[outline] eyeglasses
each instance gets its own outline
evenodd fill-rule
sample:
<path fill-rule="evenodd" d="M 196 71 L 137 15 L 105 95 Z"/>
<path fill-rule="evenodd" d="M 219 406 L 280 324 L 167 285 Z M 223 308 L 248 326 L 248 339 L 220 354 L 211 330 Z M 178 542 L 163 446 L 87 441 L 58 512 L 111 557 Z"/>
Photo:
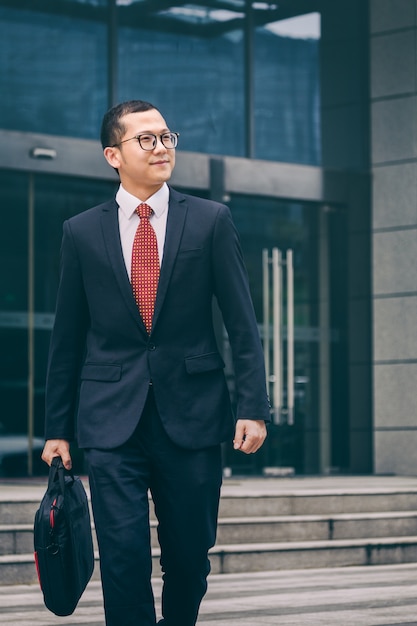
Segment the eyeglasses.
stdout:
<path fill-rule="evenodd" d="M 166 149 L 173 149 L 177 146 L 179 133 L 173 132 L 168 132 L 158 135 L 151 133 L 142 133 L 113 145 L 112 147 L 116 147 L 128 141 L 137 140 L 141 148 L 146 151 L 150 151 L 154 150 L 157 144 L 158 137 Z"/>

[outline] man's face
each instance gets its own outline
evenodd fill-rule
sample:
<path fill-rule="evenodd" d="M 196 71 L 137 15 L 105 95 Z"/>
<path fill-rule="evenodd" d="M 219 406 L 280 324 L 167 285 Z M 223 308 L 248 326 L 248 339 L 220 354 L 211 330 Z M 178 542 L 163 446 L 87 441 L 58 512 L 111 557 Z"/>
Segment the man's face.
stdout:
<path fill-rule="evenodd" d="M 175 163 L 175 149 L 166 149 L 160 140 L 160 135 L 170 130 L 161 114 L 157 110 L 153 109 L 145 112 L 130 113 L 124 116 L 121 121 L 126 129 L 121 141 L 128 139 L 131 140 L 112 148 L 106 148 L 104 152 L 106 158 L 111 166 L 118 169 L 121 182 L 126 190 L 144 200 L 158 190 L 162 184 L 170 179 Z M 152 133 L 158 136 L 155 148 L 151 150 L 143 150 L 136 139 L 130 139 L 141 133 Z"/>

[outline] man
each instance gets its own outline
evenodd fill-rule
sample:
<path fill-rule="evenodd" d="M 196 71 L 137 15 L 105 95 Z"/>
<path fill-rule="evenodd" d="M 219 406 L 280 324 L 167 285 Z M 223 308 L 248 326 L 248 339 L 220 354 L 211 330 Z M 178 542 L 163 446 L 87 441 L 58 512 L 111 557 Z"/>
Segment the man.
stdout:
<path fill-rule="evenodd" d="M 106 161 L 119 172 L 121 184 L 115 199 L 73 217 L 64 224 L 56 318 L 51 340 L 46 399 L 46 443 L 42 457 L 49 465 L 54 456 L 60 455 L 66 468 L 71 468 L 70 441 L 74 438 L 76 413 L 78 446 L 85 449 L 98 542 L 107 626 L 155 626 L 156 616 L 151 585 L 151 556 L 148 511 L 148 488 L 151 492 L 157 518 L 163 577 L 162 610 L 164 626 L 195 626 L 209 571 L 208 550 L 214 545 L 222 473 L 220 443 L 233 437 L 233 420 L 223 369 L 224 365 L 216 344 L 212 318 L 212 299 L 217 299 L 232 346 L 238 398 L 233 447 L 247 454 L 256 452 L 265 439 L 269 412 L 261 347 L 238 238 L 228 209 L 224 205 L 179 193 L 166 186 L 175 164 L 176 134 L 171 132 L 158 109 L 144 101 L 131 101 L 112 107 L 103 120 L 101 137 Z"/>

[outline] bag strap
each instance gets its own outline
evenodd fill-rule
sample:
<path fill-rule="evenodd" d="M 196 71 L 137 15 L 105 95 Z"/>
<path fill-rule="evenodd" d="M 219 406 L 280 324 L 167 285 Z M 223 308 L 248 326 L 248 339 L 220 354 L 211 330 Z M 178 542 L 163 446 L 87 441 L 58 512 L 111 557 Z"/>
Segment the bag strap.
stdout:
<path fill-rule="evenodd" d="M 49 472 L 48 485 L 48 492 L 54 487 L 56 481 L 58 480 L 60 488 L 61 493 L 64 497 L 65 493 L 65 474 L 69 475 L 74 482 L 74 475 L 72 470 L 66 470 L 63 464 L 62 460 L 60 456 L 55 456 L 52 460 Z"/>

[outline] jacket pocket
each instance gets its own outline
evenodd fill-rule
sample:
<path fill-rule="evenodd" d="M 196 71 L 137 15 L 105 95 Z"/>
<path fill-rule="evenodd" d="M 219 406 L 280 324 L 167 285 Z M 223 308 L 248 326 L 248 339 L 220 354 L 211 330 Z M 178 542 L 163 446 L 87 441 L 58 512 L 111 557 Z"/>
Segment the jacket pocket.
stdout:
<path fill-rule="evenodd" d="M 223 369 L 225 365 L 223 360 L 219 353 L 214 352 L 201 355 L 189 357 L 185 357 L 185 364 L 186 370 L 188 374 L 197 374 L 214 370 L 219 369 Z"/>
<path fill-rule="evenodd" d="M 81 370 L 81 380 L 89 380 L 111 382 L 116 382 L 120 380 L 122 368 L 121 364 L 112 364 L 86 363 Z"/>

